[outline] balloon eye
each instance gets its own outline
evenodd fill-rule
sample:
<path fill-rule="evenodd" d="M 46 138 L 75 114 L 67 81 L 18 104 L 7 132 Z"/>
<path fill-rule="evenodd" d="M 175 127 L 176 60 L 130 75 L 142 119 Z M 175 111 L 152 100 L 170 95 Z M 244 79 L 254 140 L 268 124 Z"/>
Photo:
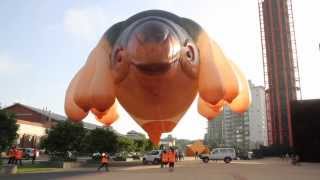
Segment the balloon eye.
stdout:
<path fill-rule="evenodd" d="M 192 55 L 190 51 L 188 51 L 187 50 L 186 55 L 190 60 L 192 57 Z"/>
<path fill-rule="evenodd" d="M 186 56 L 188 60 L 193 61 L 195 60 L 193 47 L 189 45 L 187 45 L 186 48 L 187 48 L 186 52 Z"/>
<path fill-rule="evenodd" d="M 121 63 L 122 62 L 123 50 L 125 49 L 121 48 L 120 48 L 116 49 L 116 50 L 114 54 L 115 62 L 117 63 Z"/>

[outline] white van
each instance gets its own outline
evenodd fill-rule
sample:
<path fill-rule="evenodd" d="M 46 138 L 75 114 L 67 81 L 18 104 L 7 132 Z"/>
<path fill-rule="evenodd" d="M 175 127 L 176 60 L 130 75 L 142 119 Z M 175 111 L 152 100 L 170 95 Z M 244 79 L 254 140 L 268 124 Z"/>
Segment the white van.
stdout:
<path fill-rule="evenodd" d="M 236 153 L 234 148 L 215 148 L 217 149 L 213 149 L 210 154 L 203 154 L 201 157 L 204 163 L 208 163 L 210 159 L 211 160 L 224 160 L 225 163 L 229 163 L 234 159 L 236 159 Z"/>
<path fill-rule="evenodd" d="M 149 152 L 144 155 L 142 160 L 143 164 L 147 164 L 150 163 L 155 164 L 159 164 L 160 162 L 160 156 L 162 152 L 162 150 L 153 150 Z"/>

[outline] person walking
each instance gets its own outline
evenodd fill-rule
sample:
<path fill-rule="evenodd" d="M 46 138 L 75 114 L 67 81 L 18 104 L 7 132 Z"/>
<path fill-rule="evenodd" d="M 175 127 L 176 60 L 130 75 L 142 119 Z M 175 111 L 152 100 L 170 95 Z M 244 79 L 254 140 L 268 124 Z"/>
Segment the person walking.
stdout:
<path fill-rule="evenodd" d="M 176 160 L 176 154 L 175 150 L 171 147 L 169 153 L 168 151 L 168 156 L 169 170 L 171 173 L 174 169 L 174 165 Z"/>
<path fill-rule="evenodd" d="M 196 150 L 195 155 L 195 161 L 198 157 L 198 152 Z"/>
<path fill-rule="evenodd" d="M 178 158 L 180 162 L 182 159 L 182 151 L 180 151 L 182 150 L 178 151 Z"/>
<path fill-rule="evenodd" d="M 101 160 L 101 165 L 99 166 L 97 170 L 99 171 L 102 167 L 105 167 L 105 171 L 109 171 L 108 165 L 109 159 L 109 155 L 105 153 L 102 153 Z"/>
<path fill-rule="evenodd" d="M 13 146 L 9 149 L 8 154 L 8 158 L 9 156 L 8 163 L 9 164 L 14 164 L 15 160 L 15 150 L 16 150 L 15 146 Z"/>
<path fill-rule="evenodd" d="M 16 149 L 14 155 L 15 153 L 15 164 L 18 164 L 19 161 L 19 165 L 22 166 L 22 161 L 23 153 L 21 149 Z"/>
<path fill-rule="evenodd" d="M 166 150 L 163 150 L 160 156 L 161 163 L 160 161 L 161 165 L 161 168 L 165 167 L 168 163 L 168 152 L 167 154 Z"/>
<path fill-rule="evenodd" d="M 291 163 L 294 165 L 299 166 L 300 164 L 300 158 L 298 154 L 293 154 L 292 157 Z"/>

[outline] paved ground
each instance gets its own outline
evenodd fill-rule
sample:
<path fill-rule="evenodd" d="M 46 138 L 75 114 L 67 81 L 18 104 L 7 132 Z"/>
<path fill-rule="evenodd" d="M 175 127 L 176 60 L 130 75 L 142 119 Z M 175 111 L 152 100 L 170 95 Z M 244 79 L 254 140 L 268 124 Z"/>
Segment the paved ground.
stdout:
<path fill-rule="evenodd" d="M 97 172 L 95 168 L 90 168 L 74 169 L 66 171 L 59 171 L 43 173 L 30 174 L 22 174 L 3 177 L 0 176 L 0 179 L 22 179 L 26 180 L 41 179 L 63 179 L 67 180 L 74 179 L 80 180 L 87 179 L 93 179 L 124 180 L 128 179 L 133 180 L 199 180 L 265 180 L 320 180 L 320 163 L 302 163 L 301 166 L 293 166 L 287 162 L 276 159 L 264 159 L 262 160 L 252 160 L 246 161 L 240 160 L 234 161 L 230 164 L 225 164 L 222 162 L 210 162 L 206 165 L 200 161 L 188 160 L 189 161 L 178 162 L 174 171 L 175 172 L 168 172 L 168 169 L 160 169 L 159 166 L 147 165 L 128 167 L 114 167 L 110 168 L 110 172 L 102 172 L 104 171 Z"/>

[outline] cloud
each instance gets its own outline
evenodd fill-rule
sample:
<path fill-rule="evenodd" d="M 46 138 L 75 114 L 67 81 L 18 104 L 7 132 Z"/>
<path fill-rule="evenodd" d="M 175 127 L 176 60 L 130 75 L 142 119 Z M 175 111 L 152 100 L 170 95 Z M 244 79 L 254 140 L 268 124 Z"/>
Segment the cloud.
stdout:
<path fill-rule="evenodd" d="M 0 52 L 0 75 L 11 75 L 23 72 L 31 68 L 31 64 L 21 63 L 17 61 L 11 56 L 5 53 Z"/>
<path fill-rule="evenodd" d="M 107 29 L 110 25 L 111 24 L 115 23 L 115 17 L 109 16 L 108 15 L 102 8 L 98 7 L 88 7 L 86 8 L 73 8 L 69 9 L 65 12 L 64 21 L 64 28 L 66 32 L 71 34 L 72 36 L 78 40 L 85 41 L 90 41 L 88 42 L 96 41 Z"/>

